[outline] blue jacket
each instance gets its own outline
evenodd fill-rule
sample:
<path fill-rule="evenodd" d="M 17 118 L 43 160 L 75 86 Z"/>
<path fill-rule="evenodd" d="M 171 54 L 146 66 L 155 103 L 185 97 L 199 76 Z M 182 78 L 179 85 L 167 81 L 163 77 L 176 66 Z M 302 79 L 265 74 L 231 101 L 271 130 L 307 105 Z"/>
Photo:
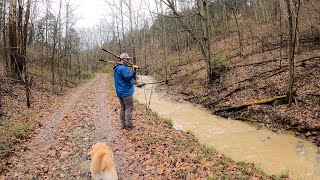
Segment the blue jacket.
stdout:
<path fill-rule="evenodd" d="M 114 72 L 114 80 L 116 91 L 117 96 L 122 98 L 123 97 L 129 96 L 133 94 L 134 92 L 134 87 L 133 80 L 132 80 L 136 75 L 136 70 L 130 71 L 127 66 L 126 66 L 122 64 L 118 64 L 113 68 Z"/>

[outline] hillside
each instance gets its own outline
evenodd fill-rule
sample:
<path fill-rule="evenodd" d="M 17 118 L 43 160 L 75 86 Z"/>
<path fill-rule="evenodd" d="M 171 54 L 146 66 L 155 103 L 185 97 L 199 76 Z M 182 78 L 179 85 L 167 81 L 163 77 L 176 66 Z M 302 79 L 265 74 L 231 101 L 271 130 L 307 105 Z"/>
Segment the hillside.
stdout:
<path fill-rule="evenodd" d="M 252 25 L 251 20 L 243 20 L 243 35 L 244 43 L 242 55 L 239 55 L 239 49 L 237 45 L 238 40 L 236 29 L 231 29 L 231 33 L 225 38 L 219 36 L 214 38 L 211 42 L 212 52 L 212 58 L 216 65 L 213 69 L 215 80 L 213 84 L 208 84 L 205 74 L 205 64 L 197 45 L 195 44 L 190 48 L 184 48 L 182 52 L 172 51 L 167 55 L 170 63 L 169 76 L 170 81 L 167 85 L 163 85 L 162 88 L 173 94 L 177 100 L 183 99 L 197 104 L 201 104 L 206 108 L 212 110 L 212 113 L 225 117 L 252 122 L 259 126 L 263 125 L 275 131 L 285 131 L 310 140 L 320 147 L 320 80 L 320 36 L 317 32 L 319 27 L 313 25 L 307 20 L 309 16 L 318 17 L 316 13 L 314 14 L 307 10 L 311 6 L 304 6 L 301 13 L 299 46 L 295 55 L 294 106 L 289 109 L 284 101 L 275 101 L 271 103 L 231 109 L 227 108 L 241 106 L 253 102 L 286 95 L 288 87 L 288 61 L 286 56 L 287 46 L 287 37 L 285 33 L 280 42 L 279 29 L 275 29 L 276 25 L 270 24 Z M 158 71 L 161 75 L 154 73 L 159 80 L 164 80 L 164 72 Z"/>

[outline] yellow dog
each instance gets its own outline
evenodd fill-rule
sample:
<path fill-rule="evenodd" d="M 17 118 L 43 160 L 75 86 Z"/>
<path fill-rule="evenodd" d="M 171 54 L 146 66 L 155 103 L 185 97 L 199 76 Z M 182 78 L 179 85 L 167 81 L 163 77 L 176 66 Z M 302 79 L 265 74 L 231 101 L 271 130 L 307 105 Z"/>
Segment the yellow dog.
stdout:
<path fill-rule="evenodd" d="M 96 143 L 92 148 L 91 152 L 89 153 L 91 156 L 91 160 L 90 169 L 93 180 L 118 180 L 118 178 L 115 166 L 113 159 L 113 154 L 110 148 L 104 143 Z"/>

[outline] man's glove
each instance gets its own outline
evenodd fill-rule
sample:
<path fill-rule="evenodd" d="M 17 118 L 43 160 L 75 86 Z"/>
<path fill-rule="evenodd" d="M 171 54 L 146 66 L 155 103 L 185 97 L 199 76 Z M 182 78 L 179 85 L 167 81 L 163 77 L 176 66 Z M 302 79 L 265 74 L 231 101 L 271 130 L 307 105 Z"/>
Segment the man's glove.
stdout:
<path fill-rule="evenodd" d="M 132 68 L 136 70 L 138 70 L 140 68 L 136 65 L 132 65 Z"/>

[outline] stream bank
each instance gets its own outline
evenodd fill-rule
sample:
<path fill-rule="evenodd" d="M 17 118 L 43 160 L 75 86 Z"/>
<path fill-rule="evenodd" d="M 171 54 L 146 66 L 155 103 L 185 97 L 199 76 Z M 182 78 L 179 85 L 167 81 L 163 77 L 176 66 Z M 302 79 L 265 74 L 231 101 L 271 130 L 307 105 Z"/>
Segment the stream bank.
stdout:
<path fill-rule="evenodd" d="M 255 162 L 260 164 L 262 168 L 269 174 L 278 174 L 288 169 L 292 173 L 294 178 L 307 178 L 320 179 L 320 160 L 318 148 L 311 143 L 287 134 L 273 132 L 263 127 L 257 127 L 249 123 L 222 118 L 212 115 L 211 112 L 200 107 L 187 102 L 180 100 L 174 103 L 165 91 L 155 91 L 154 85 L 149 84 L 136 90 L 135 97 L 139 102 L 147 104 L 152 91 L 150 106 L 151 110 L 156 112 L 162 117 L 172 119 L 174 126 L 178 129 L 185 131 L 191 130 L 199 140 L 200 143 L 212 146 L 216 148 L 218 152 L 222 152 L 237 161 Z M 139 81 L 146 83 L 154 81 L 149 77 L 139 77 Z"/>
<path fill-rule="evenodd" d="M 277 101 L 267 104 L 256 105 L 227 112 L 219 112 L 219 110 L 240 106 L 254 102 L 286 95 L 287 89 L 288 76 L 287 71 L 281 71 L 281 73 L 276 73 L 270 70 L 279 68 L 277 63 L 270 62 L 269 60 L 276 57 L 273 52 L 267 53 L 259 53 L 247 58 L 233 58 L 226 60 L 227 65 L 215 69 L 216 78 L 212 84 L 208 84 L 204 70 L 205 64 L 201 61 L 192 61 L 182 66 L 175 66 L 174 73 L 169 75 L 170 81 L 165 85 L 159 86 L 157 88 L 167 92 L 177 101 L 185 100 L 194 104 L 198 104 L 209 110 L 216 115 L 237 120 L 244 120 L 252 122 L 258 126 L 266 127 L 275 132 L 283 132 L 287 133 L 292 131 L 295 136 L 309 141 L 320 147 L 320 80 L 320 67 L 318 55 L 319 51 L 315 50 L 308 52 L 302 52 L 295 57 L 297 62 L 308 59 L 295 68 L 294 97 L 295 101 L 291 109 L 283 102 Z M 164 78 L 156 73 L 157 78 L 161 82 Z M 283 62 L 285 67 L 287 62 Z"/>

